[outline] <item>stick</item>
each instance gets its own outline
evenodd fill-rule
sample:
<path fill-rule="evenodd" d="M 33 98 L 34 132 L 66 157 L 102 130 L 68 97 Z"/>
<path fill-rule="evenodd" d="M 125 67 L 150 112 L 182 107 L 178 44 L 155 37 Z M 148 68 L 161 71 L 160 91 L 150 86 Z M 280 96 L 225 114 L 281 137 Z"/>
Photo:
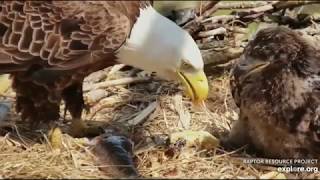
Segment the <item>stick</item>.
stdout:
<path fill-rule="evenodd" d="M 217 24 L 209 23 L 205 23 L 204 25 L 203 23 L 204 29 L 205 30 L 209 30 L 216 29 L 220 27 L 225 27 L 224 24 Z"/>
<path fill-rule="evenodd" d="M 182 95 L 178 94 L 179 95 L 175 95 L 173 99 L 174 103 L 174 105 L 175 109 L 179 116 L 179 121 L 178 126 L 179 128 L 188 129 L 190 128 L 191 119 L 191 115 L 190 115 L 189 111 L 186 111 L 182 101 Z"/>
<path fill-rule="evenodd" d="M 270 2 L 264 1 L 256 1 L 258 2 L 252 1 L 245 1 L 235 2 L 231 2 L 231 3 L 227 1 L 222 1 L 216 5 L 218 9 L 235 9 L 244 8 L 242 9 L 249 8 L 253 8 L 261 6 L 263 6 L 269 3 Z"/>
<path fill-rule="evenodd" d="M 152 78 L 148 77 L 128 77 L 126 78 L 125 78 L 114 80 L 107 81 L 94 84 L 90 86 L 85 87 L 84 90 L 85 92 L 94 89 L 99 89 L 108 87 L 112 86 L 123 85 L 133 83 L 140 83 L 149 81 Z"/>
<path fill-rule="evenodd" d="M 226 34 L 227 32 L 227 30 L 223 27 L 219 27 L 219 28 L 207 31 L 205 31 L 199 32 L 198 36 L 201 37 L 208 37 L 220 34 Z"/>
<path fill-rule="evenodd" d="M 115 95 L 113 96 L 104 98 L 100 100 L 97 104 L 90 108 L 90 112 L 91 112 L 88 118 L 90 120 L 91 120 L 95 117 L 97 113 L 105 108 L 108 108 L 117 106 L 121 105 L 126 104 L 132 99 L 132 97 L 128 97 L 128 98 L 124 100 L 123 97 Z"/>
<path fill-rule="evenodd" d="M 201 21 L 206 17 L 210 15 L 215 11 L 218 9 L 214 6 L 220 1 L 212 1 L 205 5 L 205 7 L 201 8 L 201 15 L 200 12 L 196 13 L 198 17 L 188 22 L 183 26 L 182 27 L 189 32 L 189 33 L 192 37 L 196 36 L 194 35 L 199 32 L 203 27 L 200 22 Z"/>
<path fill-rule="evenodd" d="M 85 82 L 95 83 L 101 81 L 101 80 L 106 78 L 108 76 L 106 70 L 106 69 L 98 71 L 97 71 L 91 74 L 85 78 Z"/>
<path fill-rule="evenodd" d="M 210 66 L 219 64 L 223 64 L 228 62 L 233 59 L 240 57 L 243 51 L 243 48 L 228 48 L 226 49 L 221 51 L 209 50 L 201 51 L 203 56 L 204 62 L 206 66 Z"/>
<path fill-rule="evenodd" d="M 155 110 L 158 105 L 158 103 L 157 102 L 153 102 L 149 104 L 148 107 L 143 110 L 134 118 L 126 122 L 130 125 L 131 126 L 137 125 L 141 123 Z"/>
<path fill-rule="evenodd" d="M 103 98 L 108 96 L 109 94 L 106 90 L 102 89 L 97 89 L 95 90 L 89 91 L 89 92 L 85 94 L 84 98 L 87 103 L 91 105 L 92 104 L 96 103 L 97 102 Z"/>
<path fill-rule="evenodd" d="M 292 8 L 295 7 L 309 4 L 313 4 L 320 3 L 320 1 L 279 1 L 275 3 L 272 3 L 262 6 L 248 9 L 235 11 L 232 13 L 239 13 L 237 14 L 241 17 L 246 17 L 250 15 L 257 14 L 257 16 L 253 16 L 253 18 L 256 18 L 262 15 L 266 12 L 273 12 L 288 8 Z"/>
<path fill-rule="evenodd" d="M 219 15 L 221 16 L 216 16 L 210 17 L 201 21 L 201 23 L 205 23 L 210 21 L 212 23 L 216 23 L 222 21 L 222 22 L 226 22 L 236 18 L 238 17 L 235 15 Z"/>
<path fill-rule="evenodd" d="M 126 66 L 125 64 L 116 64 L 118 65 L 114 65 L 111 69 L 107 75 L 107 77 L 117 72 Z"/>
<path fill-rule="evenodd" d="M 213 1 L 209 2 L 202 10 L 202 14 L 200 15 L 204 18 L 211 15 L 212 14 L 218 9 L 216 6 L 219 2 L 220 1 Z"/>
<path fill-rule="evenodd" d="M 280 1 L 277 3 L 273 5 L 275 11 L 281 10 L 282 9 L 291 8 L 299 6 L 311 4 L 315 4 L 320 3 L 320 1 L 315 0 L 311 1 L 305 0 L 303 1 Z"/>
<path fill-rule="evenodd" d="M 211 1 L 209 2 L 202 7 L 202 5 L 200 6 L 199 11 L 198 13 L 197 11 L 197 15 L 200 16 L 205 16 L 209 15 L 213 13 L 212 11 L 217 9 L 214 7 L 220 2 L 218 1 Z"/>
<path fill-rule="evenodd" d="M 207 52 L 204 50 L 209 50 L 217 48 L 222 48 L 226 46 L 226 42 L 224 41 L 220 41 L 215 40 L 205 43 L 198 44 L 198 46 L 200 49 L 201 51 L 202 49 L 202 53 L 203 53 Z"/>

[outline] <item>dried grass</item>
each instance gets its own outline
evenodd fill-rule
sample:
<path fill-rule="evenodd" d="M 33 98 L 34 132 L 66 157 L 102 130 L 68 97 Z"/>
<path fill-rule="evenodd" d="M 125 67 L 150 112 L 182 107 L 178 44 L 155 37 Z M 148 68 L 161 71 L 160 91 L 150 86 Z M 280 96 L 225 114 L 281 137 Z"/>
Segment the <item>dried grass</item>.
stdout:
<path fill-rule="evenodd" d="M 157 147 L 146 148 L 141 152 L 141 144 L 150 136 L 160 134 L 168 134 L 187 128 L 193 130 L 205 130 L 217 136 L 229 129 L 229 124 L 238 118 L 237 110 L 229 93 L 228 73 L 220 76 L 210 78 L 210 96 L 206 104 L 208 110 L 201 112 L 194 111 L 188 99 L 182 98 L 180 88 L 175 84 L 154 79 L 147 83 L 142 83 L 114 86 L 105 88 L 107 97 L 102 98 L 97 104 L 92 104 L 91 112 L 84 115 L 84 119 L 90 119 L 95 121 L 116 122 L 124 124 L 135 118 L 142 116 L 134 127 L 129 128 L 129 135 L 140 149 L 136 149 L 135 162 L 140 173 L 146 177 L 179 178 L 258 178 L 263 174 L 275 169 L 271 167 L 255 166 L 243 162 L 241 157 L 248 157 L 248 155 L 235 152 L 227 153 L 219 149 L 212 152 L 199 152 L 194 149 L 183 149 L 179 156 L 171 157 L 167 155 L 165 150 Z M 39 142 L 39 137 L 42 133 L 32 132 L 19 128 L 20 136 L 13 132 L 0 138 L 0 177 L 7 178 L 77 178 L 81 179 L 94 178 L 109 178 L 100 171 L 93 160 L 93 156 L 89 151 L 84 139 L 75 139 L 66 134 L 63 135 L 63 149 L 54 152 L 46 142 Z M 132 76 L 132 70 L 112 72 L 114 79 Z M 12 120 L 18 120 L 17 115 L 12 111 Z M 300 177 L 313 177 L 309 174 L 301 174 Z M 146 112 L 151 115 L 141 115 L 141 111 Z M 187 126 L 180 125 L 182 120 Z M 174 104 L 179 104 L 179 108 L 175 107 Z"/>

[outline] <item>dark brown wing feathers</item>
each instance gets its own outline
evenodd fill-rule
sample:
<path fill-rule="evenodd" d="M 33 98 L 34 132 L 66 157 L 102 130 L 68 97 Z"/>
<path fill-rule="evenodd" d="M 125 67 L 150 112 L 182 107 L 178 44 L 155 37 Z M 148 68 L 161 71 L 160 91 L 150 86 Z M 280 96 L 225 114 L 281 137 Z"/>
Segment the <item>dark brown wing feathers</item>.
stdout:
<path fill-rule="evenodd" d="M 39 58 L 47 63 L 48 67 L 52 67 L 66 69 L 73 69 L 94 62 L 91 58 L 102 59 L 107 54 L 119 48 L 128 36 L 131 28 L 135 22 L 141 8 L 145 7 L 149 3 L 137 1 L 1 1 L 0 5 L 1 9 L 0 16 L 0 52 L 11 56 L 11 59 L 5 58 L 0 60 L 0 73 L 6 71 L 6 66 L 2 66 L 1 64 L 16 64 L 27 65 L 30 63 L 39 63 Z M 91 54 L 89 58 L 82 58 L 80 63 L 78 58 L 87 54 Z"/>
<path fill-rule="evenodd" d="M 114 64 L 116 56 L 112 53 L 121 46 L 129 35 L 131 29 L 140 13 L 140 9 L 147 6 L 149 2 L 135 1 L 0 1 L 0 74 L 5 73 L 10 73 L 13 81 L 12 86 L 16 93 L 16 111 L 21 114 L 21 119 L 37 124 L 42 121 L 54 121 L 59 119 L 59 107 L 61 100 L 65 101 L 67 110 L 71 113 L 72 117 L 79 119 L 84 105 L 82 93 L 82 84 L 84 77 L 95 71 L 100 70 Z"/>

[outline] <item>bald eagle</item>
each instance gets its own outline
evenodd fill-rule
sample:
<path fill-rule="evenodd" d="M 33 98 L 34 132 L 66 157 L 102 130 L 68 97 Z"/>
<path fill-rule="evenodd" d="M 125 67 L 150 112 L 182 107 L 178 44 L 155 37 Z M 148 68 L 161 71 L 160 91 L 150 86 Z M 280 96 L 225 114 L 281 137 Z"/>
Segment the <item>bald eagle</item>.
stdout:
<path fill-rule="evenodd" d="M 88 127 L 81 119 L 81 115 L 84 105 L 82 86 L 84 78 L 91 73 L 118 63 L 127 64 L 148 71 L 155 72 L 161 77 L 167 80 L 180 81 L 184 86 L 187 95 L 195 102 L 203 101 L 207 97 L 208 85 L 203 69 L 203 62 L 201 54 L 195 42 L 187 32 L 157 12 L 148 1 L 1 1 L 0 24 L 0 74 L 7 73 L 11 74 L 13 81 L 12 87 L 16 92 L 16 109 L 21 115 L 22 120 L 35 124 L 41 122 L 50 123 L 59 119 L 59 104 L 63 100 L 72 117 L 71 132 L 74 136 L 80 137 L 86 134 Z"/>
<path fill-rule="evenodd" d="M 320 51 L 316 49 L 312 42 L 297 32 L 285 27 L 274 27 L 260 30 L 252 41 L 249 42 L 242 56 L 236 64 L 233 70 L 231 82 L 231 86 L 232 94 L 237 105 L 240 109 L 240 114 L 239 119 L 232 128 L 228 138 L 223 141 L 224 146 L 235 148 L 247 144 L 255 149 L 260 155 L 273 158 L 319 158 L 320 152 Z"/>

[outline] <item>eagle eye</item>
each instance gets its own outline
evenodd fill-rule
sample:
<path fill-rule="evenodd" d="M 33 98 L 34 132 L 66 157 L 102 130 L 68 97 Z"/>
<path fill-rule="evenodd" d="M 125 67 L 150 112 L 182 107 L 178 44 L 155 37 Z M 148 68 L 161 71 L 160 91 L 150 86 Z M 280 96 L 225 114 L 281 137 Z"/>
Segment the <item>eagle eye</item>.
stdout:
<path fill-rule="evenodd" d="M 181 66 L 181 69 L 192 69 L 193 67 L 193 66 L 185 62 L 183 62 Z"/>

